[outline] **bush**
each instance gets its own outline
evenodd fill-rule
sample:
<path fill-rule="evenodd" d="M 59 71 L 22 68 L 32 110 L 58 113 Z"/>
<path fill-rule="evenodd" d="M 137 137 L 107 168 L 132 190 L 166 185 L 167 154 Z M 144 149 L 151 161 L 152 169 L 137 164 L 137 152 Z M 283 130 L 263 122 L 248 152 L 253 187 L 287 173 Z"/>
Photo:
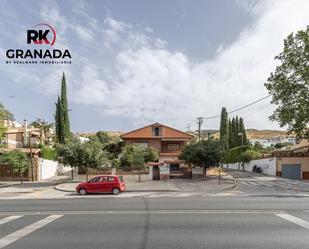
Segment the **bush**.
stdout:
<path fill-rule="evenodd" d="M 239 161 L 243 163 L 247 163 L 251 161 L 252 160 L 260 159 L 262 156 L 262 154 L 256 151 L 252 150 L 247 150 L 242 152 L 241 152 L 239 156 Z"/>
<path fill-rule="evenodd" d="M 46 147 L 41 147 L 41 154 L 43 159 L 50 160 L 56 160 L 58 159 L 58 155 L 56 150 L 54 148 Z"/>
<path fill-rule="evenodd" d="M 245 145 L 243 146 L 236 147 L 234 148 L 229 150 L 226 155 L 224 161 L 224 163 L 234 163 L 239 161 L 239 157 L 241 153 L 249 149 L 249 145 Z"/>

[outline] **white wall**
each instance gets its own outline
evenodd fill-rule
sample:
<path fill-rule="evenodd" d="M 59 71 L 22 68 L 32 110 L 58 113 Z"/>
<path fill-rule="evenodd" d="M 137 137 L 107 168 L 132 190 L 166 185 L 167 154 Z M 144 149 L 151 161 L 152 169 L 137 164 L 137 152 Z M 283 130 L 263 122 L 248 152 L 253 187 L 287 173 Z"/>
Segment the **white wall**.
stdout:
<path fill-rule="evenodd" d="M 266 158 L 257 160 L 253 160 L 248 163 L 245 163 L 245 171 L 252 171 L 252 170 L 255 165 L 262 168 L 264 174 L 273 175 L 275 176 L 276 174 L 276 158 L 272 157 L 274 158 Z M 238 169 L 238 162 L 236 163 L 230 164 L 229 163 L 228 168 L 233 169 Z M 227 168 L 227 164 L 224 164 L 224 168 Z M 240 170 L 242 170 L 242 166 L 240 163 Z"/>
<path fill-rule="evenodd" d="M 50 178 L 54 176 L 60 175 L 65 173 L 69 171 L 71 171 L 71 167 L 65 167 L 57 161 L 42 159 L 40 165 L 40 175 L 39 179 L 42 180 Z"/>

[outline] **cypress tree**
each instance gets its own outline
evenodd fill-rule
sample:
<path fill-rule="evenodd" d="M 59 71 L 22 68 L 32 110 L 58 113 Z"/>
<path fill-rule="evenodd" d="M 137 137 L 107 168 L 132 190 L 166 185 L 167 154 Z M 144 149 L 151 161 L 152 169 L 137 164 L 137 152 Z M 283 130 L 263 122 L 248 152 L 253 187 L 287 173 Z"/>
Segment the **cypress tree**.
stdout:
<path fill-rule="evenodd" d="M 248 144 L 248 139 L 246 133 L 245 127 L 244 125 L 243 118 L 240 118 L 239 121 L 239 133 L 240 131 L 243 135 L 243 144 L 245 144 L 243 145 Z"/>
<path fill-rule="evenodd" d="M 61 110 L 60 103 L 60 98 L 59 95 L 56 104 L 55 102 L 56 107 L 55 116 L 54 114 L 55 120 L 55 129 L 56 135 L 58 142 L 60 141 L 61 133 L 61 123 L 60 119 L 61 113 L 60 114 Z"/>
<path fill-rule="evenodd" d="M 61 117 L 63 120 L 62 126 L 63 132 L 63 136 L 64 140 L 70 137 L 70 124 L 68 112 L 69 111 L 67 97 L 66 83 L 65 74 L 63 73 L 61 85 L 61 104 L 62 110 Z"/>
<path fill-rule="evenodd" d="M 228 115 L 225 107 L 222 107 L 221 115 L 220 128 L 220 141 L 223 151 L 224 151 L 228 150 L 229 146 L 229 126 Z"/>
<path fill-rule="evenodd" d="M 234 117 L 231 121 L 229 118 L 229 149 L 236 147 L 234 145 L 234 128 L 235 120 Z"/>
<path fill-rule="evenodd" d="M 66 139 L 67 139 L 71 136 L 70 129 L 70 124 L 68 112 L 68 105 L 67 96 L 66 85 L 66 81 L 64 73 L 63 73 L 61 85 L 61 95 L 59 96 L 58 97 L 56 105 L 55 120 L 55 125 L 56 135 L 59 143 L 65 143 Z"/>

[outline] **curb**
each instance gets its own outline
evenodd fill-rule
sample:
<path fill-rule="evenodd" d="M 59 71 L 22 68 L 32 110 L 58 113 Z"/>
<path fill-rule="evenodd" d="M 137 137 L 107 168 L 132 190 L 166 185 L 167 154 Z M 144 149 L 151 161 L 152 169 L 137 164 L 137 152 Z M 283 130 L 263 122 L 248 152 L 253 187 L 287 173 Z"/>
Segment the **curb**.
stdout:
<path fill-rule="evenodd" d="M 75 193 L 76 191 L 71 190 L 67 190 L 59 188 L 56 186 L 54 187 L 53 188 L 53 189 L 58 191 L 70 193 Z"/>
<path fill-rule="evenodd" d="M 15 184 L 12 184 L 0 185 L 0 188 L 3 188 L 15 186 L 19 186 L 21 184 L 19 183 Z"/>
<path fill-rule="evenodd" d="M 233 181 L 234 183 L 232 184 L 234 185 L 223 189 L 222 191 L 225 191 L 235 189 L 238 185 L 237 186 L 237 182 L 234 178 Z"/>

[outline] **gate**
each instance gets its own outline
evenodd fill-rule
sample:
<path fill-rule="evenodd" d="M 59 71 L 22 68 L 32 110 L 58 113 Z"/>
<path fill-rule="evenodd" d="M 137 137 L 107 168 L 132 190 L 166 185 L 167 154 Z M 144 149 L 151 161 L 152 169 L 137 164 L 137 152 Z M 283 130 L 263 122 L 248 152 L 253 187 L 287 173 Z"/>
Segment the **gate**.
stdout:
<path fill-rule="evenodd" d="M 282 164 L 282 168 L 281 173 L 282 178 L 293 179 L 297 180 L 301 180 L 301 164 Z"/>
<path fill-rule="evenodd" d="M 160 180 L 160 171 L 158 166 L 153 166 L 153 180 Z"/>

